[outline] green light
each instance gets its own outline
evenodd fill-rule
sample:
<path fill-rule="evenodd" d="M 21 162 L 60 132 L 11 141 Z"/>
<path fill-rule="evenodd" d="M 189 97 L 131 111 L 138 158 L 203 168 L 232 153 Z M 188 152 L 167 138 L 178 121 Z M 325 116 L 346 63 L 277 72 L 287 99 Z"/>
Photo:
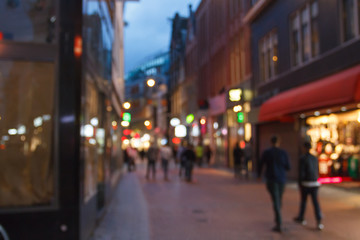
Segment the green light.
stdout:
<path fill-rule="evenodd" d="M 244 121 L 244 113 L 242 112 L 238 112 L 237 115 L 237 120 L 239 123 L 243 123 Z"/>
<path fill-rule="evenodd" d="M 131 114 L 127 112 L 123 113 L 123 121 L 125 121 L 130 122 L 131 120 Z"/>
<path fill-rule="evenodd" d="M 188 124 L 189 124 L 193 122 L 195 117 L 194 116 L 193 114 L 189 114 L 188 116 L 187 114 L 186 121 Z"/>

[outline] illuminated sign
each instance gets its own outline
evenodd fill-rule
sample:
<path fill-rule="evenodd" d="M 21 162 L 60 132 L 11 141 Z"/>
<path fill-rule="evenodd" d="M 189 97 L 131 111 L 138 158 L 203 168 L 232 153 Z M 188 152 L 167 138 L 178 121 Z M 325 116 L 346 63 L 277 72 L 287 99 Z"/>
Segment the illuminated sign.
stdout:
<path fill-rule="evenodd" d="M 131 120 L 131 114 L 127 112 L 123 113 L 123 121 L 125 121 L 130 122 Z"/>
<path fill-rule="evenodd" d="M 244 121 L 244 113 L 242 112 L 238 112 L 237 115 L 237 120 L 239 123 L 243 123 Z"/>
<path fill-rule="evenodd" d="M 187 114 L 186 121 L 188 124 L 189 124 L 193 122 L 195 117 L 194 116 L 193 114 L 189 114 L 188 116 Z"/>
<path fill-rule="evenodd" d="M 229 92 L 229 100 L 233 102 L 238 101 L 242 100 L 241 99 L 242 94 L 242 90 L 240 89 L 231 89 Z"/>

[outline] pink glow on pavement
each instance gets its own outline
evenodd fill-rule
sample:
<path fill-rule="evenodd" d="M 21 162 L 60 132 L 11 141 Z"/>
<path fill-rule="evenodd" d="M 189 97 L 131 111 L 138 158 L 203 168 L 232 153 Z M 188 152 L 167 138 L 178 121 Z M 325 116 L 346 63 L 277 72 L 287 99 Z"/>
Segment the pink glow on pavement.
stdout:
<path fill-rule="evenodd" d="M 323 178 L 319 178 L 318 181 L 319 182 L 323 184 L 334 183 L 339 183 L 343 181 L 344 180 L 340 177 L 327 177 Z"/>

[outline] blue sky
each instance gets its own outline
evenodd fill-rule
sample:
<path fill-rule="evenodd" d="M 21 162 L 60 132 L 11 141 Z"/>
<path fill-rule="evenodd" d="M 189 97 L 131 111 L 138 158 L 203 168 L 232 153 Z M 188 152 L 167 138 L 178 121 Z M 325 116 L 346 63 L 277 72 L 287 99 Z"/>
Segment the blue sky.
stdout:
<path fill-rule="evenodd" d="M 125 73 L 135 68 L 144 61 L 145 58 L 161 51 L 165 51 L 169 49 L 171 29 L 171 23 L 169 19 L 173 17 L 177 11 L 182 16 L 187 17 L 189 14 L 188 5 L 192 4 L 194 11 L 202 0 L 141 0 L 138 2 L 127 2 L 125 8 L 125 21 L 129 24 L 125 29 L 124 42 L 125 54 Z"/>

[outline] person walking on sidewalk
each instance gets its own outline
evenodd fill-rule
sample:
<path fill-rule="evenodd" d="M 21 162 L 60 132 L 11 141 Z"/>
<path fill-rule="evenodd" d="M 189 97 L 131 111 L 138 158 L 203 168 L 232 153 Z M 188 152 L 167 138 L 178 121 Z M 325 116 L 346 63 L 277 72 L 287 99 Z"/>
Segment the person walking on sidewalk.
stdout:
<path fill-rule="evenodd" d="M 242 149 L 240 148 L 240 144 L 241 143 L 237 142 L 233 150 L 234 164 L 234 177 L 240 177 L 241 173 L 241 167 L 243 159 L 244 153 Z"/>
<path fill-rule="evenodd" d="M 182 154 L 181 158 L 184 159 L 185 163 L 184 162 L 185 168 L 185 175 L 186 181 L 191 182 L 192 180 L 192 173 L 194 164 L 196 160 L 196 156 L 195 152 L 193 148 L 194 148 L 192 144 L 188 144 L 187 148 L 186 149 Z"/>
<path fill-rule="evenodd" d="M 315 215 L 317 222 L 317 229 L 321 231 L 324 227 L 321 221 L 322 219 L 322 215 L 319 204 L 318 199 L 318 190 L 321 184 L 317 181 L 319 176 L 319 172 L 318 159 L 310 153 L 311 146 L 311 142 L 305 142 L 303 147 L 305 154 L 300 158 L 299 163 L 299 172 L 298 181 L 301 195 L 301 199 L 300 208 L 298 216 L 294 218 L 294 221 L 306 226 L 306 222 L 304 219 L 304 215 L 306 207 L 306 203 L 308 195 L 310 195 L 312 200 Z"/>
<path fill-rule="evenodd" d="M 149 179 L 150 171 L 152 171 L 152 178 L 155 179 L 156 177 L 156 161 L 158 160 L 159 156 L 159 149 L 155 143 L 152 143 L 150 147 L 147 152 L 148 163 L 147 165 L 146 178 Z"/>
<path fill-rule="evenodd" d="M 286 171 L 290 170 L 290 165 L 287 153 L 283 150 L 279 148 L 280 142 L 278 136 L 272 136 L 271 139 L 271 147 L 263 152 L 259 163 L 258 174 L 258 178 L 260 179 L 262 172 L 263 166 L 266 166 L 265 175 L 266 181 L 266 185 L 267 189 L 270 194 L 272 201 L 275 215 L 275 219 L 276 225 L 272 230 L 276 232 L 282 232 L 282 223 L 281 212 L 282 198 L 286 181 Z"/>
<path fill-rule="evenodd" d="M 163 145 L 160 149 L 160 156 L 163 170 L 164 176 L 164 180 L 168 181 L 168 167 L 169 163 L 173 157 L 173 152 L 169 145 L 170 144 L 165 144 L 167 145 Z"/>

